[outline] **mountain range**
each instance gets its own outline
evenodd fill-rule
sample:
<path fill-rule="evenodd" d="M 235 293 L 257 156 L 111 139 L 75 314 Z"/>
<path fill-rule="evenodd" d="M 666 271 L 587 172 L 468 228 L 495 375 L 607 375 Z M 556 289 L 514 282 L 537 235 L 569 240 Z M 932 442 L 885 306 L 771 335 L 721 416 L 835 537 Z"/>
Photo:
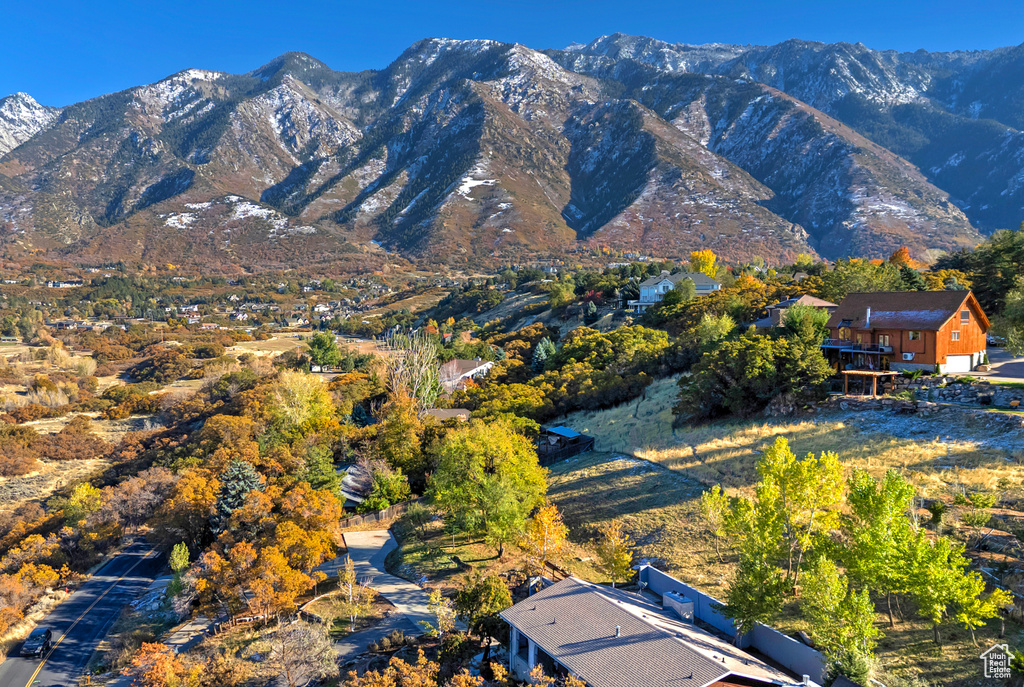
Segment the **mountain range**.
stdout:
<path fill-rule="evenodd" d="M 1024 210 L 1024 47 L 949 53 L 876 51 L 859 44 L 788 41 L 774 46 L 687 45 L 617 34 L 556 51 L 484 40 L 427 39 L 414 44 L 383 70 L 338 72 L 307 54 L 288 53 L 245 75 L 188 68 L 161 81 L 60 108 L 46 107 L 22 92 L 0 99 L 0 252 L 9 259 L 38 254 L 93 265 L 119 260 L 252 270 L 331 263 L 356 267 L 382 263 L 391 255 L 455 266 L 499 264 L 596 248 L 673 258 L 707 247 L 731 261 L 760 256 L 773 264 L 805 252 L 833 259 L 851 255 L 885 257 L 904 244 L 921 260 L 977 243 L 991 230 L 1018 226 Z"/>

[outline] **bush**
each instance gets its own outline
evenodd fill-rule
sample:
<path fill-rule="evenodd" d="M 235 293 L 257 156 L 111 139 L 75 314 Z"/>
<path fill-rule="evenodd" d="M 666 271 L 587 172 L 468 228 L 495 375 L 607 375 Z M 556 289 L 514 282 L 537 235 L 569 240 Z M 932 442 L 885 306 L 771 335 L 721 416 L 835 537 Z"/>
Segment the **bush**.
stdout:
<path fill-rule="evenodd" d="M 168 349 L 156 349 L 146 359 L 129 369 L 130 376 L 138 381 L 149 381 L 164 384 L 174 381 L 184 376 L 192 368 L 189 362 L 179 351 Z"/>
<path fill-rule="evenodd" d="M 927 506 L 927 508 L 930 512 L 932 516 L 931 520 L 932 524 L 937 526 L 941 524 L 943 516 L 947 510 L 947 506 L 944 502 L 936 500 Z"/>
<path fill-rule="evenodd" d="M 748 331 L 735 340 L 719 342 L 715 349 L 704 354 L 694 366 L 691 375 L 679 380 L 680 396 L 672 413 L 694 419 L 703 419 L 724 415 L 749 416 L 764 409 L 774 399 L 781 396 L 809 396 L 821 390 L 821 383 L 832 373 L 817 344 L 809 344 L 799 339 L 777 338 Z"/>
<path fill-rule="evenodd" d="M 983 510 L 976 509 L 963 513 L 960 518 L 960 519 L 963 524 L 971 527 L 983 527 L 987 525 L 991 519 L 991 515 Z"/>
<path fill-rule="evenodd" d="M 967 495 L 967 500 L 976 508 L 990 508 L 994 507 L 997 501 L 997 495 L 983 492 L 975 492 Z"/>
<path fill-rule="evenodd" d="M 192 357 L 202 359 L 211 359 L 220 357 L 225 354 L 225 347 L 218 343 L 202 343 L 195 345 L 192 349 Z"/>

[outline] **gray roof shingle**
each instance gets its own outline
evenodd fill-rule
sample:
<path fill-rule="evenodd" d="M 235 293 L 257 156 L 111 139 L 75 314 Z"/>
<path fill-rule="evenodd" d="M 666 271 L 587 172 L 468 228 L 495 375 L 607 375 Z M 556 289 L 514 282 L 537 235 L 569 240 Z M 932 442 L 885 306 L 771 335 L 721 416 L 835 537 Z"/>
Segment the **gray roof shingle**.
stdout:
<path fill-rule="evenodd" d="M 676 285 L 687 278 L 691 279 L 695 285 L 704 285 L 713 287 L 720 286 L 720 283 L 702 273 L 681 272 L 673 274 L 662 274 L 651 277 L 641 282 L 640 286 L 653 286 L 658 284 L 667 279 Z"/>
<path fill-rule="evenodd" d="M 626 593 L 601 587 L 570 577 L 551 586 L 500 613 L 501 617 L 517 628 L 553 658 L 592 687 L 704 687 L 732 673 L 766 682 L 793 683 L 789 677 L 718 638 L 692 625 L 670 618 L 660 607 Z M 620 627 L 620 635 L 616 637 L 616 626 Z"/>
<path fill-rule="evenodd" d="M 847 295 L 833 312 L 827 325 L 831 328 L 846 326 L 855 329 L 865 329 L 867 309 L 871 308 L 870 329 L 888 329 L 938 331 L 946 321 L 957 314 L 966 301 L 974 300 L 969 291 L 909 291 L 896 292 L 852 293 Z M 984 329 L 988 328 L 988 321 L 983 319 Z"/>

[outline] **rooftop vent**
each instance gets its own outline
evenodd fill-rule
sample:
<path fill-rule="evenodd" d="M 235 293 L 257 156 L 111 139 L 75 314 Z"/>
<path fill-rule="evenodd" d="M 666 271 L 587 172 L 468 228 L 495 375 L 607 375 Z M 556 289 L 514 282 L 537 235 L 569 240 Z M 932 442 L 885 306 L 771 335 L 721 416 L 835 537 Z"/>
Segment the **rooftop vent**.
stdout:
<path fill-rule="evenodd" d="M 687 597 L 677 592 L 665 592 L 662 598 L 663 607 L 672 610 L 683 620 L 692 624 L 694 617 L 694 602 Z"/>

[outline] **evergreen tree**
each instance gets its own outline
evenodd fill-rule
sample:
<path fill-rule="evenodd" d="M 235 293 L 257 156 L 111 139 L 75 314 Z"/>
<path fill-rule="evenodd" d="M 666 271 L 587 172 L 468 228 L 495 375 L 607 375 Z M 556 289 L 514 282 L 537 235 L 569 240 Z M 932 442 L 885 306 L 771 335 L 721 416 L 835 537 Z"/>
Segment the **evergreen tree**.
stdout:
<path fill-rule="evenodd" d="M 337 346 L 335 338 L 333 334 L 326 332 L 321 332 L 314 335 L 308 343 L 310 357 L 315 365 L 320 366 L 332 366 L 337 365 L 341 362 L 343 357 Z"/>
<path fill-rule="evenodd" d="M 216 502 L 212 525 L 215 532 L 222 532 L 226 527 L 233 512 L 244 504 L 245 500 L 249 493 L 255 490 L 263 491 L 265 487 L 264 479 L 251 464 L 246 461 L 235 459 L 219 477 L 221 485 Z"/>
<path fill-rule="evenodd" d="M 918 291 L 924 291 L 928 289 L 927 283 L 921 274 L 917 270 L 905 265 L 899 268 L 900 276 L 900 280 L 902 285 L 905 290 Z"/>
<path fill-rule="evenodd" d="M 340 482 L 334 464 L 332 451 L 326 446 L 315 446 L 309 449 L 303 470 L 299 476 L 299 480 L 307 482 L 316 490 L 328 490 L 340 497 Z"/>
<path fill-rule="evenodd" d="M 554 355 L 557 350 L 553 342 L 549 338 L 545 337 L 536 344 L 532 362 L 532 369 L 536 374 L 544 371 L 548 359 Z"/>

